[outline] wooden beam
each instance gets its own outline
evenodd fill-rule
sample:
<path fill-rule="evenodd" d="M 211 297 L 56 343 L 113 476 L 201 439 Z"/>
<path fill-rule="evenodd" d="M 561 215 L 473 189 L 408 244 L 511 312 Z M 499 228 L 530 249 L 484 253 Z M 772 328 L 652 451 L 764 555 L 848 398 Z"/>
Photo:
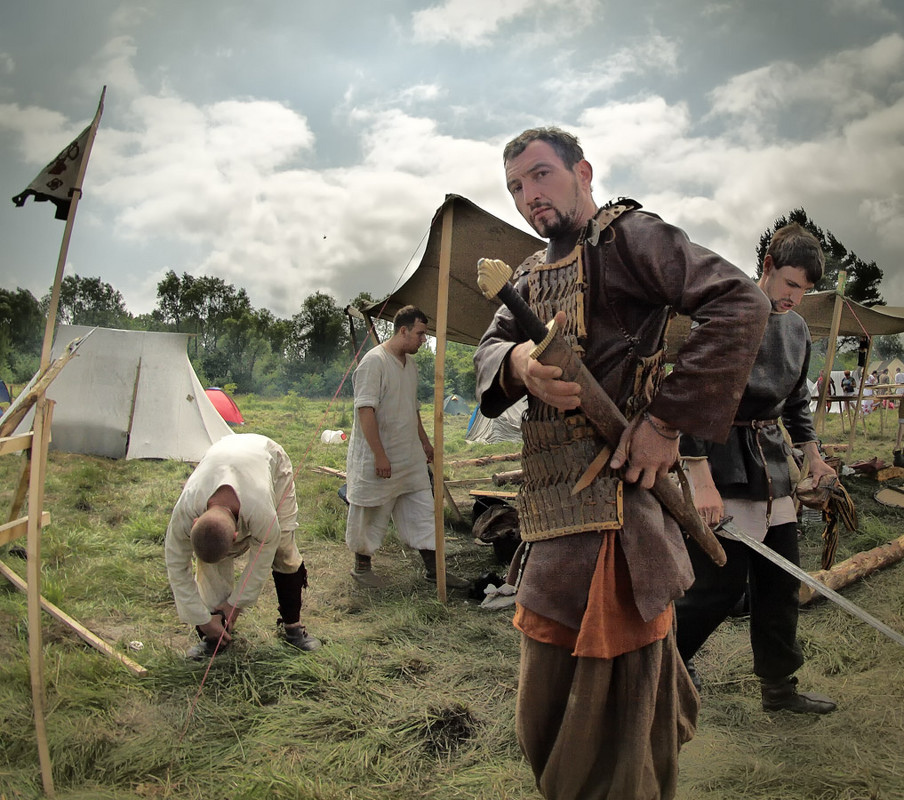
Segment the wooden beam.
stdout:
<path fill-rule="evenodd" d="M 0 456 L 25 450 L 30 448 L 33 437 L 32 432 L 28 432 L 21 434 L 0 438 Z"/>
<path fill-rule="evenodd" d="M 37 453 L 33 444 L 31 453 L 28 497 L 29 511 L 27 522 L 27 608 L 30 674 L 36 738 L 44 792 L 50 797 L 55 796 L 45 716 L 43 644 L 41 622 L 40 592 L 41 570 L 40 550 L 42 527 L 45 470 L 52 416 L 53 404 L 42 392 L 36 400 L 33 430 Z"/>
<path fill-rule="evenodd" d="M 28 517 L 22 517 L 15 520 L 0 525 L 0 545 L 6 544 L 22 536 L 27 534 Z M 46 511 L 42 511 L 41 528 L 50 525 L 50 513 Z"/>

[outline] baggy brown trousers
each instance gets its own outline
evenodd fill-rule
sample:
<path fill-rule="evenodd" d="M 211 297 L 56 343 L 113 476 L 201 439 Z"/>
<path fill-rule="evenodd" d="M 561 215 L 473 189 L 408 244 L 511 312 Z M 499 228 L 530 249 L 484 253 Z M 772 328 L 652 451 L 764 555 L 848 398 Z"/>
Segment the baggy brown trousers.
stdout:
<path fill-rule="evenodd" d="M 674 797 L 677 782 L 679 749 L 695 732 L 699 698 L 675 649 L 673 628 L 664 639 L 612 659 L 576 658 L 566 649 L 522 636 L 520 673 L 516 718 L 518 741 L 534 772 L 540 792 L 546 800 L 667 800 Z"/>

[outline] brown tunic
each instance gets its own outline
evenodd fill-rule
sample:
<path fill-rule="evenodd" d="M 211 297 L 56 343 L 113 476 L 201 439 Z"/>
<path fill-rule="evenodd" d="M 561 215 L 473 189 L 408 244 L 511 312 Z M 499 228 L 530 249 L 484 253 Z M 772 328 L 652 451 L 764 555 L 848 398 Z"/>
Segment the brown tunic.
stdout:
<path fill-rule="evenodd" d="M 585 365 L 623 410 L 631 393 L 636 360 L 658 350 L 667 308 L 692 317 L 697 323 L 648 410 L 682 431 L 720 442 L 727 436 L 750 371 L 769 312 L 769 302 L 748 276 L 713 252 L 690 242 L 681 230 L 644 211 L 631 211 L 616 219 L 595 244 L 586 241 L 583 246 L 586 287 L 583 308 L 586 339 L 582 342 Z M 680 530 L 648 491 L 628 485 L 624 494 L 624 524 L 618 538 L 627 562 L 637 608 L 644 620 L 655 618 L 694 580 Z M 519 602 L 536 613 L 574 629 L 580 629 L 601 540 L 597 532 L 586 532 L 534 543 L 519 587 Z M 500 371 L 511 348 L 527 338 L 505 307 L 501 307 L 475 353 L 477 388 L 483 414 L 494 418 L 518 398 L 506 396 L 499 383 Z M 562 242 L 551 244 L 548 261 L 561 256 Z M 516 282 L 517 290 L 527 297 L 527 280 L 523 277 Z"/>

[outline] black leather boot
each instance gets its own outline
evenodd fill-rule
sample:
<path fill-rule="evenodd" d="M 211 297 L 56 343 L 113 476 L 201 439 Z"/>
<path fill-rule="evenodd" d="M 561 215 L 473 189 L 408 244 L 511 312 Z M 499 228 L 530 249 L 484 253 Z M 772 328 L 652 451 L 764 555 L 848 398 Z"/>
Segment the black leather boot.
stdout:
<path fill-rule="evenodd" d="M 787 676 L 781 679 L 769 681 L 761 679 L 762 706 L 764 711 L 787 710 L 796 713 L 828 714 L 836 709 L 836 703 L 822 694 L 798 692 L 797 687 L 798 679 L 793 676 Z"/>

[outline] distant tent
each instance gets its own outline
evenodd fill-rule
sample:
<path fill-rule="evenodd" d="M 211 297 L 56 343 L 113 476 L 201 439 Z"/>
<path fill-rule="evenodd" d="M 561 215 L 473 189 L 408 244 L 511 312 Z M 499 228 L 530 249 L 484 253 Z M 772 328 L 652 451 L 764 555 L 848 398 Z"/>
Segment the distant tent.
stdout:
<path fill-rule="evenodd" d="M 205 392 L 210 401 L 226 422 L 232 425 L 239 425 L 244 424 L 244 419 L 238 407 L 232 398 L 222 388 L 216 387 L 208 387 Z"/>
<path fill-rule="evenodd" d="M 469 415 L 471 412 L 469 405 L 457 395 L 453 394 L 446 397 L 443 406 L 444 413 L 450 415 Z"/>
<path fill-rule="evenodd" d="M 474 443 L 492 443 L 510 441 L 521 442 L 521 424 L 522 416 L 527 407 L 527 398 L 522 398 L 495 419 L 487 418 L 476 408 L 466 436 L 466 441 Z"/>
<path fill-rule="evenodd" d="M 188 334 L 119 330 L 62 325 L 57 330 L 52 357 L 57 358 L 72 339 L 87 336 L 74 359 L 66 365 L 47 390 L 47 397 L 55 401 L 51 432 L 51 449 L 116 458 L 154 458 L 199 461 L 212 443 L 233 432 L 211 403 L 200 384 L 187 356 Z M 19 425 L 19 431 L 28 430 L 32 424 L 33 412 Z"/>
<path fill-rule="evenodd" d="M 0 380 L 0 403 L 10 403 L 12 402 L 10 394 L 7 386 L 4 381 Z"/>

